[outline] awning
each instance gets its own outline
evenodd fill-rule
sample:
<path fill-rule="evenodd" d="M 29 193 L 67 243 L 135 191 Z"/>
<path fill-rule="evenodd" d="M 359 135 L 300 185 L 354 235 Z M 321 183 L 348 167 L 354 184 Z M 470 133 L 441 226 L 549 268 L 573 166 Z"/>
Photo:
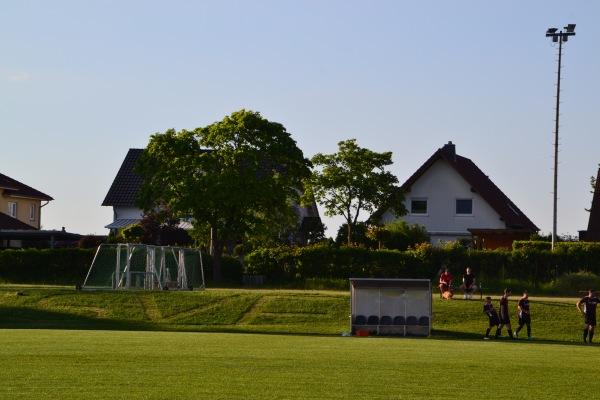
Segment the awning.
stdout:
<path fill-rule="evenodd" d="M 128 227 L 137 223 L 141 220 L 139 219 L 116 219 L 111 223 L 105 226 L 105 228 L 112 229 L 119 229 Z"/>

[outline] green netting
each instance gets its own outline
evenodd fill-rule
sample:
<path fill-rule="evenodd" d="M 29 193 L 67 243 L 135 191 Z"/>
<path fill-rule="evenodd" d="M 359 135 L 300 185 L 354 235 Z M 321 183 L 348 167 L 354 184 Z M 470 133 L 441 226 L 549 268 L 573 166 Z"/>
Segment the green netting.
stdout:
<path fill-rule="evenodd" d="M 200 250 L 166 246 L 154 246 L 134 244 L 103 244 L 99 246 L 83 286 L 87 289 L 136 289 L 140 290 L 181 289 L 204 288 L 204 275 Z"/>

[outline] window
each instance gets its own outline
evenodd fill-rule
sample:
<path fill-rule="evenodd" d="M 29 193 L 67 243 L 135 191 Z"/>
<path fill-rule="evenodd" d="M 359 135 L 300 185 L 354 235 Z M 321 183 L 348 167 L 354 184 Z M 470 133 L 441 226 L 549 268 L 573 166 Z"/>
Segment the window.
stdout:
<path fill-rule="evenodd" d="M 17 203 L 13 202 L 9 202 L 8 205 L 8 215 L 14 218 L 18 217 L 17 216 Z"/>
<path fill-rule="evenodd" d="M 456 199 L 456 214 L 459 215 L 473 215 L 472 199 Z"/>
<path fill-rule="evenodd" d="M 36 208 L 35 210 L 35 205 L 30 205 L 29 210 L 29 215 L 30 221 L 34 221 L 36 212 L 35 214 Z"/>
<path fill-rule="evenodd" d="M 427 200 L 425 199 L 412 199 L 411 202 L 411 211 L 410 209 L 411 214 L 427 214 Z"/>

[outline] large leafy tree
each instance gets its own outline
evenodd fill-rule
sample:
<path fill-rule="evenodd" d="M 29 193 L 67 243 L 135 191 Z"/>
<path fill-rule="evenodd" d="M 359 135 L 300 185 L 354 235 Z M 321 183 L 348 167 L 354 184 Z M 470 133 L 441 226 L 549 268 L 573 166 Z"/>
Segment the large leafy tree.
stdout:
<path fill-rule="evenodd" d="M 291 201 L 299 201 L 298 189 L 310 172 L 310 164 L 282 124 L 269 121 L 256 112 L 240 110 L 213 124 L 190 131 L 175 132 L 171 130 L 153 135 L 141 158 L 136 170 L 142 177 L 142 186 L 138 204 L 147 211 L 158 206 L 164 206 L 173 211 L 174 216 L 192 216 L 197 227 L 209 226 L 211 231 L 211 246 L 214 259 L 214 280 L 220 281 L 220 259 L 226 246 L 231 246 L 243 236 L 284 220 L 295 224 L 297 217 Z"/>
<path fill-rule="evenodd" d="M 352 230 L 356 225 L 361 212 L 371 213 L 377 209 L 384 207 L 388 208 L 397 216 L 406 215 L 403 190 L 397 185 L 398 179 L 385 168 L 392 164 L 392 152 L 378 153 L 358 146 L 355 139 L 338 142 L 338 152 L 330 155 L 316 154 L 311 160 L 316 168 L 309 179 L 305 180 L 305 191 L 301 201 L 308 203 L 314 199 L 323 205 L 327 216 L 343 216 L 347 224 L 347 241 L 349 245 L 352 241 Z"/>

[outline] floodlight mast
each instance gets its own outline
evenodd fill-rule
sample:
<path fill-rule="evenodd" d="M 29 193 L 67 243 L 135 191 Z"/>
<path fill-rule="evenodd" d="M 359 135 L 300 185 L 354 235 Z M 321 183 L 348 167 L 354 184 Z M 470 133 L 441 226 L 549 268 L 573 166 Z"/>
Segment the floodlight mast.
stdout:
<path fill-rule="evenodd" d="M 561 70 L 562 48 L 562 43 L 568 41 L 569 36 L 576 36 L 574 31 L 576 24 L 569 24 L 563 28 L 565 31 L 560 31 L 556 28 L 549 28 L 546 33 L 546 37 L 551 37 L 554 43 L 558 42 L 559 46 L 558 57 L 558 63 L 557 84 L 555 125 L 554 150 L 554 172 L 553 195 L 553 217 L 552 240 L 552 251 L 555 247 L 557 238 L 557 191 L 558 175 L 557 171 L 558 167 L 558 153 L 559 131 L 559 121 Z"/>

